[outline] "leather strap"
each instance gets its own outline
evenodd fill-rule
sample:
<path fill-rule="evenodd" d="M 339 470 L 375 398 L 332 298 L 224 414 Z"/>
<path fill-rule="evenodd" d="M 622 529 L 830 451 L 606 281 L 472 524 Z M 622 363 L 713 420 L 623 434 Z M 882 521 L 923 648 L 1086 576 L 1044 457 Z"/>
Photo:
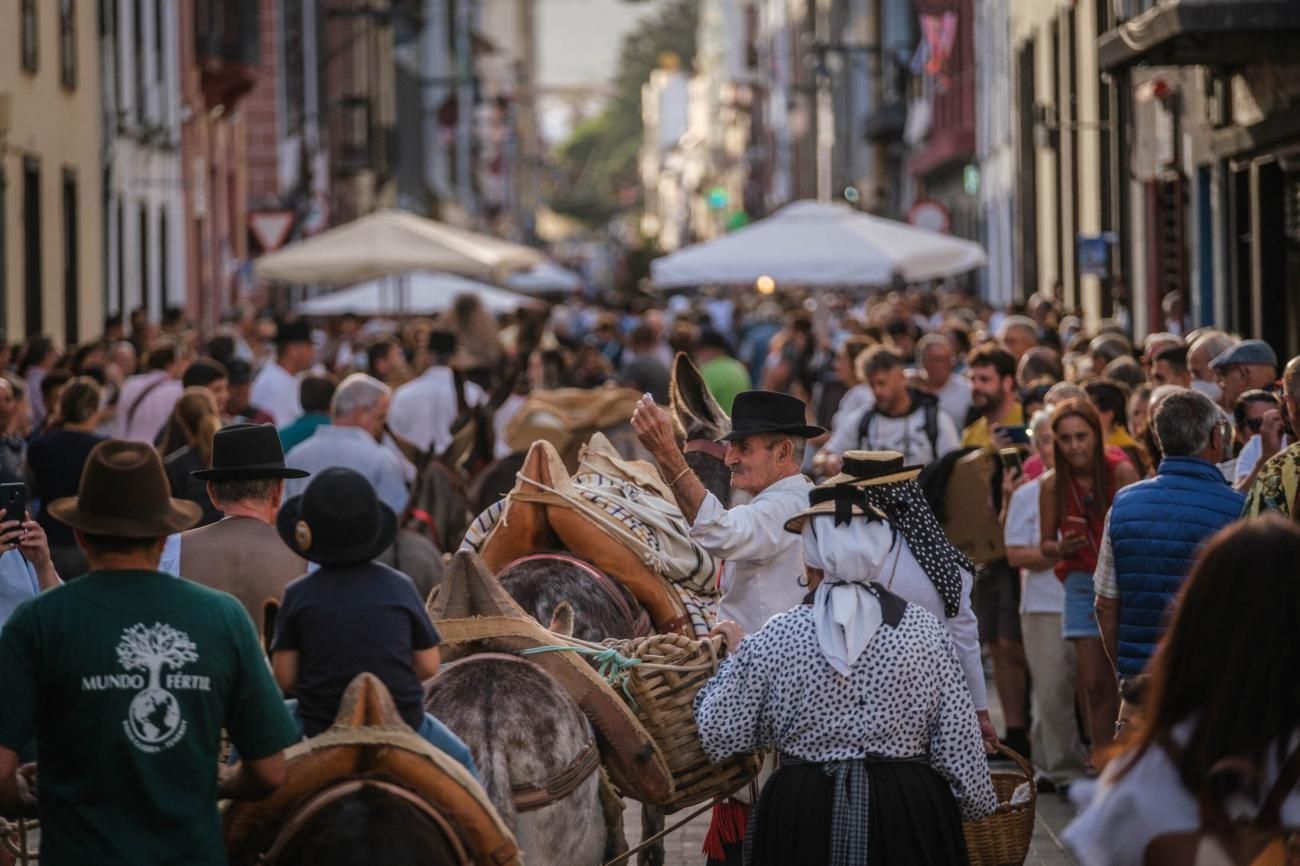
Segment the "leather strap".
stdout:
<path fill-rule="evenodd" d="M 516 784 L 511 787 L 512 800 L 518 812 L 527 812 L 543 808 L 566 797 L 576 789 L 599 768 L 601 762 L 600 755 L 594 739 L 585 746 L 569 765 L 548 779 L 542 785 L 526 784 Z"/>
<path fill-rule="evenodd" d="M 418 795 L 402 787 L 382 780 L 361 778 L 346 781 L 328 788 L 313 797 L 282 826 L 269 849 L 258 858 L 262 864 L 274 864 L 310 820 L 326 807 L 340 800 L 358 793 L 367 788 L 378 790 L 408 802 L 437 824 L 453 849 L 459 866 L 472 866 L 472 861 L 468 856 L 455 830 L 440 812 Z"/>
<path fill-rule="evenodd" d="M 1258 825 L 1270 830 L 1281 827 L 1280 809 L 1283 803 L 1300 782 L 1300 748 L 1297 748 L 1281 763 L 1276 781 L 1267 794 L 1261 807 L 1257 821 Z"/>

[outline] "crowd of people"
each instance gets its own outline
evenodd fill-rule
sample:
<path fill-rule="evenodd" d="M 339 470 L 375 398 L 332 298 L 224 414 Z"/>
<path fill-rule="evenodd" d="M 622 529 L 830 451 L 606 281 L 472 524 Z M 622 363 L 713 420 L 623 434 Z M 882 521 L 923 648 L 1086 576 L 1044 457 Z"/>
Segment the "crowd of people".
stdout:
<path fill-rule="evenodd" d="M 1033 760 L 1040 792 L 1062 792 L 1105 769 L 1098 797 L 1068 835 L 1081 863 L 1139 863 L 1152 838 L 1199 827 L 1195 805 L 1223 757 L 1251 759 L 1269 781 L 1289 772 L 1300 709 L 1274 689 L 1297 660 L 1281 629 L 1300 601 L 1288 572 L 1300 531 L 1281 519 L 1300 507 L 1300 356 L 1282 366 L 1268 344 L 1176 321 L 1136 342 L 1110 321 L 1092 328 L 1044 296 L 1002 311 L 956 292 L 917 289 L 862 298 L 836 293 L 741 297 L 712 292 L 610 308 L 578 300 L 498 318 L 468 295 L 436 319 L 282 321 L 242 308 L 203 340 L 179 315 L 108 320 L 102 339 L 62 349 L 43 336 L 0 348 L 0 482 L 23 491 L 24 514 L 0 513 L 0 657 L 0 674 L 23 681 L 0 714 L 0 807 L 24 801 L 30 791 L 18 761 L 42 742 L 42 804 L 76 805 L 78 767 L 46 746 L 92 735 L 98 686 L 40 698 L 33 660 L 61 633 L 93 651 L 61 660 L 81 683 L 133 628 L 168 622 L 169 638 L 189 646 L 169 669 L 197 661 L 196 643 L 239 671 L 223 675 L 220 699 L 245 707 L 229 735 L 245 761 L 218 788 L 224 796 L 259 796 L 283 779 L 278 749 L 328 726 L 350 674 L 369 669 L 383 678 L 411 727 L 474 770 L 465 746 L 418 707 L 419 682 L 436 674 L 438 636 L 416 593 L 377 560 L 392 544 L 424 463 L 445 453 L 471 410 L 493 427 L 496 458 L 512 456 L 505 429 L 533 391 L 621 386 L 643 393 L 630 425 L 675 497 L 694 541 L 723 562 L 717 628 L 731 654 L 696 702 L 703 744 L 714 757 L 765 747 L 778 755 L 757 801 L 720 803 L 707 849 L 710 862 L 961 862 L 960 821 L 993 810 L 984 757 L 1001 743 Z M 691 469 L 667 407 L 674 354 L 690 356 L 733 429 L 718 449 L 746 503 L 726 507 Z M 149 690 L 116 695 L 136 752 L 103 769 L 145 775 L 139 757 L 185 740 L 178 700 L 151 680 Z M 176 610 L 211 600 L 160 589 L 148 575 L 175 574 L 232 593 L 240 603 L 182 617 Z M 132 571 L 140 606 L 90 625 L 82 618 L 105 602 L 105 571 Z M 271 642 L 274 676 L 245 667 L 268 594 L 285 602 Z M 210 786 L 188 796 L 200 829 L 175 845 L 211 844 Z M 91 836 L 54 820 L 54 854 L 84 852 Z M 1172 797 L 1158 814 L 1134 806 L 1144 787 L 1165 786 Z M 984 680 L 987 658 L 1005 727 L 994 729 Z M 205 738 L 223 704 L 184 717 Z M 369 608 L 370 638 L 334 639 Z M 186 743 L 188 761 L 215 760 L 215 744 Z M 141 783 L 142 798 L 165 796 L 173 780 Z M 1282 790 L 1281 816 L 1300 819 L 1300 801 Z M 956 490 L 970 467 L 980 467 L 974 496 Z M 855 808 L 872 817 L 859 830 L 844 823 Z M 900 799 L 867 800 L 867 791 L 885 785 Z M 931 835 L 899 829 L 910 821 L 930 825 Z M 1234 582 L 1246 561 L 1256 586 Z M 77 724 L 55 716 L 85 710 Z"/>

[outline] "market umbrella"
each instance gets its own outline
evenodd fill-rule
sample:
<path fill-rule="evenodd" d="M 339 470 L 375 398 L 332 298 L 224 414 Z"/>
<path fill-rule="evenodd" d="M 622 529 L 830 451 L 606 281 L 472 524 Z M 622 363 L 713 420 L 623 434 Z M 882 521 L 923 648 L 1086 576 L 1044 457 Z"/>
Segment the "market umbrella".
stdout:
<path fill-rule="evenodd" d="M 320 316 L 353 313 L 364 316 L 417 315 L 433 315 L 451 308 L 458 297 L 467 294 L 476 295 L 493 315 L 517 311 L 520 307 L 533 305 L 539 302 L 529 297 L 456 275 L 420 272 L 401 276 L 369 281 L 355 286 L 312 298 L 298 304 L 294 309 L 299 315 Z"/>
<path fill-rule="evenodd" d="M 549 261 L 535 266 L 529 269 L 513 273 L 505 281 L 505 286 L 515 291 L 531 294 L 558 293 L 563 292 L 567 293 L 580 290 L 583 285 L 582 278 L 574 272 Z"/>
<path fill-rule="evenodd" d="M 910 282 L 954 276 L 984 265 L 987 258 L 979 244 L 861 212 L 843 204 L 798 201 L 783 208 L 774 215 L 707 242 L 695 245 L 650 262 L 653 281 L 659 287 L 751 283 L 766 275 L 778 283 L 808 286 L 882 286 L 899 277 Z"/>
<path fill-rule="evenodd" d="M 500 281 L 516 270 L 524 269 L 546 262 L 545 256 L 535 249 L 452 226 L 399 210 L 380 210 L 254 260 L 254 273 L 261 279 L 290 283 L 348 285 L 391 275 L 420 271 L 449 273 L 477 279 Z"/>

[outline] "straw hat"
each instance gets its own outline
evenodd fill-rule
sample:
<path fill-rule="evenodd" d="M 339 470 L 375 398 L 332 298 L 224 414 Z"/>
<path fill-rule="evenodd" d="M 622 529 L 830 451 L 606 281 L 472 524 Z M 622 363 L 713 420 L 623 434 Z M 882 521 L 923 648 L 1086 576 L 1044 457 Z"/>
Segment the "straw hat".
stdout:
<path fill-rule="evenodd" d="M 922 466 L 904 466 L 904 455 L 894 451 L 849 451 L 844 453 L 842 471 L 809 492 L 810 507 L 794 516 L 784 524 L 786 531 L 797 534 L 801 532 L 807 519 L 816 515 L 835 514 L 837 524 L 845 523 L 854 517 L 865 517 L 873 519 L 886 519 L 885 514 L 868 502 L 865 487 L 912 480 L 919 476 Z"/>
<path fill-rule="evenodd" d="M 904 466 L 904 454 L 894 451 L 872 451 L 850 450 L 843 453 L 843 463 L 840 473 L 827 480 L 825 484 L 852 484 L 858 486 L 870 486 L 912 480 L 919 476 L 923 465 Z"/>

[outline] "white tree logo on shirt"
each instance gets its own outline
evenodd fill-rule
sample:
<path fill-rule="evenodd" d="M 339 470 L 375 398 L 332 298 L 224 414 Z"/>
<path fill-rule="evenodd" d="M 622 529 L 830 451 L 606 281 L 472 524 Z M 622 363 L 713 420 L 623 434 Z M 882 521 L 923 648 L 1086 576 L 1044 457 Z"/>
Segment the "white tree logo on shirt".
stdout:
<path fill-rule="evenodd" d="M 174 694 L 163 687 L 163 668 L 178 672 L 183 665 L 198 661 L 197 647 L 187 634 L 166 624 L 156 623 L 150 628 L 138 623 L 125 629 L 116 650 L 118 662 L 128 671 L 143 670 L 148 672 L 147 682 L 131 701 L 124 729 L 133 743 L 143 751 L 155 752 L 174 746 L 186 732 L 187 724 L 182 717 L 180 705 Z"/>

